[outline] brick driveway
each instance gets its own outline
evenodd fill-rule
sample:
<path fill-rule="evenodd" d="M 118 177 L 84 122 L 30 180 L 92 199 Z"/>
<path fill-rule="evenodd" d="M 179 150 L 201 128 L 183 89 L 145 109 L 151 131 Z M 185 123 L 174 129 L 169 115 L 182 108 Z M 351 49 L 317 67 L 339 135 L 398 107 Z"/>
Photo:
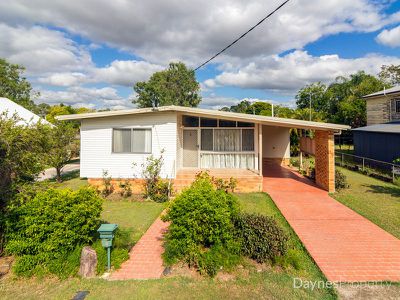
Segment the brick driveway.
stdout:
<path fill-rule="evenodd" d="M 265 169 L 263 188 L 272 198 L 277 206 L 301 240 L 308 251 L 328 280 L 338 282 L 392 281 L 400 281 L 400 240 L 391 235 L 365 218 L 333 199 L 324 191 L 318 188 L 309 181 L 286 168 L 275 165 L 267 165 Z"/>

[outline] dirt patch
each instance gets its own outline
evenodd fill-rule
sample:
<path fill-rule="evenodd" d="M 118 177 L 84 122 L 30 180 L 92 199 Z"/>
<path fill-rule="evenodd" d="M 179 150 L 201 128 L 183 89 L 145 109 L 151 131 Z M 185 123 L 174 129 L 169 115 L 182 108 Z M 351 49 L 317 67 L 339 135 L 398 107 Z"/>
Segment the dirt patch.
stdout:
<path fill-rule="evenodd" d="M 345 300 L 361 299 L 364 300 L 379 300 L 400 299 L 400 285 L 395 283 L 376 283 L 372 284 L 364 283 L 366 284 L 359 283 L 361 284 L 345 284 L 337 286 L 336 290 L 338 291 L 339 298 Z"/>

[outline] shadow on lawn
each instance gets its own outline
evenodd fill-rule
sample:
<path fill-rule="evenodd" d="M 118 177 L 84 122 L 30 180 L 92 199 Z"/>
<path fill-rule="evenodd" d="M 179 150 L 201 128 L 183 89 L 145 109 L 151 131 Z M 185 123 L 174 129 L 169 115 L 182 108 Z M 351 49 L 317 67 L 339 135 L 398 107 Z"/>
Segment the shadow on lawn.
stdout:
<path fill-rule="evenodd" d="M 389 186 L 375 185 L 363 185 L 368 188 L 369 188 L 368 192 L 370 192 L 380 194 L 387 194 L 394 197 L 400 197 L 400 188 L 396 187 Z"/>

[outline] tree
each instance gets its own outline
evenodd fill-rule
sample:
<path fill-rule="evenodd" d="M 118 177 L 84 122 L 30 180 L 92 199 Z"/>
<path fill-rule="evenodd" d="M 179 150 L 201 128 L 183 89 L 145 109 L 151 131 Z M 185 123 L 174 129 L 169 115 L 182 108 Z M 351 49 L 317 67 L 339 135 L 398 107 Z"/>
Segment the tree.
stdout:
<path fill-rule="evenodd" d="M 134 87 L 135 92 L 138 94 L 137 99 L 131 101 L 141 108 L 148 107 L 153 107 L 169 105 L 173 105 L 195 107 L 201 102 L 200 89 L 200 85 L 196 80 L 194 71 L 186 67 L 184 63 L 178 62 L 180 63 L 170 63 L 168 69 L 154 73 L 147 82 L 137 82 Z"/>
<path fill-rule="evenodd" d="M 326 112 L 328 108 L 328 99 L 326 95 L 326 91 L 327 89 L 326 85 L 320 82 L 316 82 L 318 83 L 314 83 L 307 85 L 299 90 L 296 96 L 296 103 L 297 107 L 301 109 L 310 108 L 310 103 L 312 109 L 318 112 Z"/>
<path fill-rule="evenodd" d="M 236 105 L 231 106 L 227 111 L 229 111 L 239 113 L 247 113 L 248 109 L 251 105 L 251 102 L 247 100 L 242 100 L 241 102 Z"/>
<path fill-rule="evenodd" d="M 71 159 L 73 154 L 74 146 L 74 142 L 77 132 L 77 131 L 73 123 L 63 122 L 56 122 L 54 127 L 51 129 L 48 137 L 49 141 L 47 145 L 48 149 L 47 154 L 47 158 L 48 164 L 56 169 L 56 179 L 59 183 L 62 181 L 61 174 L 61 170 Z"/>
<path fill-rule="evenodd" d="M 22 75 L 25 69 L 21 66 L 16 64 L 12 64 L 3 59 L 0 58 L 0 97 L 10 98 L 9 99 L 30 110 L 34 110 L 35 105 L 31 98 L 32 88 L 30 83 Z"/>
<path fill-rule="evenodd" d="M 0 208 L 5 205 L 6 200 L 10 199 L 9 195 L 18 189 L 18 185 L 23 182 L 32 181 L 39 172 L 42 171 L 46 163 L 46 150 L 48 126 L 39 123 L 28 126 L 20 125 L 21 119 L 15 115 L 9 119 L 4 112 L 0 117 Z"/>
<path fill-rule="evenodd" d="M 309 116 L 310 96 L 311 94 L 312 118 L 313 121 L 323 120 L 328 122 L 346 124 L 355 127 L 365 126 L 366 122 L 366 103 L 362 96 L 379 91 L 388 86 L 381 80 L 362 71 L 358 72 L 347 77 L 341 76 L 336 78 L 328 87 L 320 82 L 308 85 L 300 89 L 296 97 L 296 102 L 298 110 L 296 118 L 300 118 L 305 119 L 307 113 L 304 109 L 308 109 Z"/>
<path fill-rule="evenodd" d="M 391 64 L 393 65 L 383 65 L 382 64 L 380 73 L 378 75 L 381 80 L 390 85 L 399 85 L 400 83 L 400 65 L 395 65 Z"/>
<path fill-rule="evenodd" d="M 67 105 L 65 105 L 61 103 L 60 105 L 55 105 L 50 107 L 46 116 L 46 120 L 53 124 L 57 123 L 57 120 L 55 118 L 56 116 L 63 115 L 73 114 L 76 112 L 75 111 L 71 106 Z"/>

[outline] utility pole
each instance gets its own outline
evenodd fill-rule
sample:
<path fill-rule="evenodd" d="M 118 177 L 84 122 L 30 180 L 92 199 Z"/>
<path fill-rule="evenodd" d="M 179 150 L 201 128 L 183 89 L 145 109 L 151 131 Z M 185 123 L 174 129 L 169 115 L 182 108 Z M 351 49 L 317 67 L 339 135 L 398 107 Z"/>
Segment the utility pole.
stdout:
<path fill-rule="evenodd" d="M 312 96 L 310 95 L 312 95 L 310 92 L 309 97 L 309 103 L 310 115 L 309 117 L 311 122 L 312 120 Z"/>
<path fill-rule="evenodd" d="M 273 118 L 274 116 L 274 105 L 275 104 L 271 103 L 271 114 Z"/>

